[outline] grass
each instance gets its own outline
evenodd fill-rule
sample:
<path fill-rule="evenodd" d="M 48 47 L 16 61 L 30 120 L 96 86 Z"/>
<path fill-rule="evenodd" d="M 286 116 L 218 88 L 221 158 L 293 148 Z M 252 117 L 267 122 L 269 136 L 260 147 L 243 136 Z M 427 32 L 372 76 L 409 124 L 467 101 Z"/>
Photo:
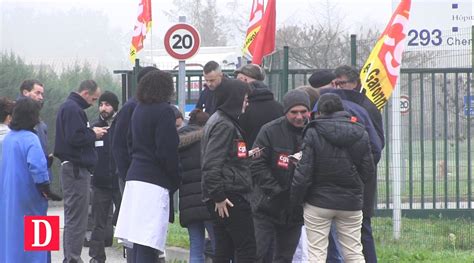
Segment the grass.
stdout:
<path fill-rule="evenodd" d="M 451 263 L 474 262 L 474 225 L 472 221 L 467 219 L 462 219 L 450 220 L 441 218 L 419 219 L 402 218 L 402 231 L 400 240 L 394 240 L 392 237 L 393 226 L 391 218 L 373 218 L 374 237 L 376 241 L 376 246 L 378 258 L 380 263 L 428 262 Z M 187 230 L 179 225 L 179 220 L 177 219 L 174 224 L 170 224 L 168 236 L 167 245 L 176 247 L 189 248 L 189 240 Z M 449 238 L 450 233 L 455 236 L 455 241 Z"/>
<path fill-rule="evenodd" d="M 171 246 L 185 248 L 189 248 L 189 238 L 187 229 L 182 227 L 181 226 L 179 222 L 179 217 L 177 213 L 175 216 L 175 220 L 173 224 L 169 224 L 167 240 L 166 244 L 168 245 L 166 246 Z"/>

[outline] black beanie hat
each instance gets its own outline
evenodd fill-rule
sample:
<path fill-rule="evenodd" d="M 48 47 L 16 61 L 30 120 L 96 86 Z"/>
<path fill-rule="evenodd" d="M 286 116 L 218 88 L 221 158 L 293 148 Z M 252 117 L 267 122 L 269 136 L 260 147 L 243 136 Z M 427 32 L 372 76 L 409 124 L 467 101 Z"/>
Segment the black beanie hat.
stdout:
<path fill-rule="evenodd" d="M 305 106 L 308 110 L 312 110 L 310 108 L 310 103 L 309 96 L 305 91 L 297 89 L 293 90 L 291 90 L 284 95 L 283 100 L 284 113 L 286 114 L 289 110 L 295 106 L 300 105 Z"/>
<path fill-rule="evenodd" d="M 344 109 L 343 104 L 341 99 L 337 94 L 331 93 L 326 93 L 321 96 L 318 101 L 317 111 L 321 114 L 325 114 L 326 115 L 339 111 L 343 111 Z"/>
<path fill-rule="evenodd" d="M 119 101 L 117 96 L 113 93 L 109 91 L 105 91 L 99 98 L 98 102 L 99 106 L 101 102 L 104 101 L 110 104 L 113 108 L 116 113 L 118 110 Z"/>
<path fill-rule="evenodd" d="M 308 80 L 311 86 L 315 88 L 319 88 L 327 85 L 333 81 L 336 77 L 332 70 L 326 69 L 317 69 L 309 78 Z"/>

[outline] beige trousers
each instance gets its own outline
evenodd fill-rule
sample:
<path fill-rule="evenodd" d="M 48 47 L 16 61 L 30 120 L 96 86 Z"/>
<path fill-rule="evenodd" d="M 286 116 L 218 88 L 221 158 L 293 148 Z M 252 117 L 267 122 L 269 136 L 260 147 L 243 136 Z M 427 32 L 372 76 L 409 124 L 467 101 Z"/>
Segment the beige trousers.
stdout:
<path fill-rule="evenodd" d="M 309 253 L 309 262 L 326 262 L 328 242 L 328 237 L 332 220 L 334 220 L 336 224 L 337 232 L 343 255 L 346 263 L 356 263 L 365 262 L 362 250 L 361 237 L 362 211 L 347 211 L 326 209 L 306 204 L 304 205 L 304 219 L 308 241 Z"/>

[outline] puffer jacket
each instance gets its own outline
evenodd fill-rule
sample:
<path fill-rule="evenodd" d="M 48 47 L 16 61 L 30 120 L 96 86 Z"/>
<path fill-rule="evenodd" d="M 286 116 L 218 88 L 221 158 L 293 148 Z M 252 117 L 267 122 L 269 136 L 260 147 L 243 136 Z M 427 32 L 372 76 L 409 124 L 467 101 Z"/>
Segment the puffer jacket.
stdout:
<path fill-rule="evenodd" d="M 251 190 L 251 176 L 247 148 L 242 130 L 238 123 L 238 119 L 241 114 L 244 98 L 248 91 L 248 85 L 238 80 L 224 79 L 215 94 L 217 110 L 209 119 L 204 128 L 204 133 L 201 143 L 201 161 L 203 201 L 223 202 L 227 197 L 227 194 L 239 195 L 250 202 L 249 194 Z"/>
<path fill-rule="evenodd" d="M 203 135 L 203 128 L 197 125 L 188 125 L 178 130 L 180 141 L 178 148 L 180 158 L 181 170 L 181 185 L 179 189 L 179 207 L 180 215 L 179 217 L 181 226 L 186 227 L 191 223 L 201 221 L 210 220 L 211 217 L 205 204 L 201 199 L 202 194 L 201 185 L 202 177 L 200 163 L 201 159 L 200 146 L 200 142 Z"/>
<path fill-rule="evenodd" d="M 363 210 L 363 202 L 364 184 L 376 175 L 368 135 L 363 126 L 355 121 L 351 121 L 349 112 L 341 111 L 325 116 L 319 116 L 308 125 L 304 133 L 303 146 L 303 155 L 296 168 L 292 184 L 291 195 L 292 203 L 299 204 L 303 202 L 322 208 L 349 211 Z"/>
<path fill-rule="evenodd" d="M 291 125 L 288 121 L 285 115 L 264 125 L 257 137 L 254 146 L 263 149 L 260 157 L 252 160 L 251 169 L 253 180 L 253 198 L 252 207 L 254 216 L 264 218 L 277 224 L 303 224 L 303 211 L 301 206 L 294 208 L 290 206 L 289 198 L 290 194 L 290 188 L 293 177 L 295 167 L 294 163 L 290 161 L 288 156 L 301 151 L 303 128 L 299 128 Z"/>

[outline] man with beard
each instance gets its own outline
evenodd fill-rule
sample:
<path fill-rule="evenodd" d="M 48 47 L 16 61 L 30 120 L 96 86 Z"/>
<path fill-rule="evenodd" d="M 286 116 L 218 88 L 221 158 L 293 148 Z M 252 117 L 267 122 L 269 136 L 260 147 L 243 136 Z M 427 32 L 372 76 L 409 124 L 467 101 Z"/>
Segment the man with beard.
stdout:
<path fill-rule="evenodd" d="M 93 228 L 89 245 L 89 254 L 91 258 L 91 263 L 99 263 L 105 262 L 106 258 L 105 251 L 106 230 L 108 223 L 108 219 L 112 203 L 114 204 L 115 208 L 114 218 L 112 223 L 115 225 L 117 212 L 120 206 L 121 200 L 121 195 L 118 182 L 118 177 L 114 160 L 112 156 L 111 147 L 111 139 L 113 135 L 113 127 L 112 123 L 118 110 L 119 101 L 116 95 L 109 91 L 105 91 L 99 98 L 98 102 L 100 115 L 98 119 L 93 123 L 92 127 L 102 127 L 108 129 L 108 133 L 94 143 L 98 156 L 98 161 L 95 167 L 92 179 L 92 210 Z"/>
<path fill-rule="evenodd" d="M 202 110 L 210 115 L 212 115 L 216 111 L 216 107 L 214 95 L 215 91 L 221 83 L 224 78 L 226 78 L 224 74 L 222 73 L 220 65 L 214 61 L 209 61 L 204 65 L 203 70 L 203 74 L 205 82 L 204 89 L 201 93 L 195 108 L 203 109 Z"/>

